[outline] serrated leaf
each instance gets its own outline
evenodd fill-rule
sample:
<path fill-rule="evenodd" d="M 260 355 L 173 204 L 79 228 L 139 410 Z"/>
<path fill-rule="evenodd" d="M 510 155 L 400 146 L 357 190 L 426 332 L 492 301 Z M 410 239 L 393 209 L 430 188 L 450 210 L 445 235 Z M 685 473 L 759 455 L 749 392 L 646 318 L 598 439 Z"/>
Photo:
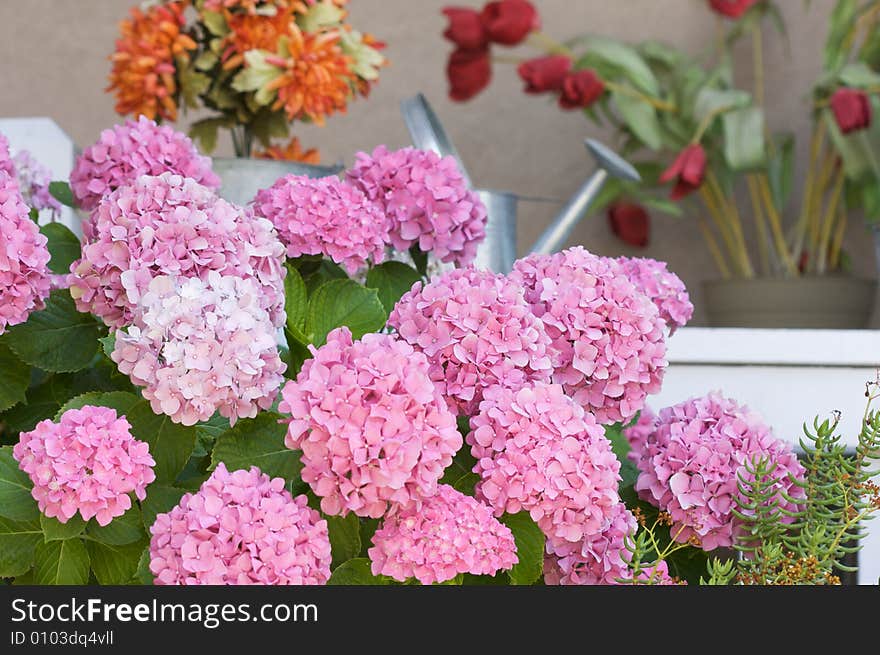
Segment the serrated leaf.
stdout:
<path fill-rule="evenodd" d="M 202 151 L 206 153 L 212 153 L 216 148 L 218 137 L 218 132 L 220 128 L 226 128 L 230 126 L 230 120 L 224 117 L 211 117 L 194 122 L 190 127 L 189 136 L 198 143 Z"/>
<path fill-rule="evenodd" d="M 149 545 L 143 549 L 143 550 L 140 556 L 135 574 L 133 578 L 132 582 L 147 585 L 154 585 L 154 577 L 149 567 L 150 561 Z"/>
<path fill-rule="evenodd" d="M 73 381 L 69 374 L 56 374 L 50 376 L 42 383 L 27 390 L 26 401 L 5 412 L 3 418 L 8 430 L 13 433 L 32 430 L 38 422 L 48 419 L 53 420 L 62 403 L 67 401 L 73 394 Z"/>
<path fill-rule="evenodd" d="M 389 579 L 383 576 L 373 576 L 371 570 L 371 565 L 369 559 L 365 558 L 355 558 L 347 561 L 336 568 L 331 575 L 327 585 L 372 585 L 377 586 L 389 584 Z"/>
<path fill-rule="evenodd" d="M 134 437 L 149 444 L 149 451 L 156 462 L 155 471 L 157 483 L 173 483 L 177 476 L 186 465 L 195 447 L 197 432 L 196 428 L 173 423 L 168 416 L 154 414 L 147 400 L 135 405 L 125 414 L 131 426 L 131 431 Z"/>
<path fill-rule="evenodd" d="M 475 485 L 480 481 L 480 477 L 474 473 L 467 473 L 459 478 L 452 486 L 458 491 L 466 495 L 474 496 L 475 489 Z"/>
<path fill-rule="evenodd" d="M 308 295 L 305 283 L 300 273 L 295 266 L 288 262 L 286 266 L 287 270 L 284 283 L 285 287 L 285 301 L 286 323 L 287 328 L 298 340 L 303 341 L 305 338 L 303 334 L 308 308 Z"/>
<path fill-rule="evenodd" d="M 305 13 L 298 16 L 297 23 L 304 33 L 311 33 L 317 31 L 321 28 L 339 24 L 345 16 L 345 11 L 330 2 L 318 2 L 309 7 Z"/>
<path fill-rule="evenodd" d="M 101 526 L 94 520 L 90 521 L 86 529 L 87 533 L 92 539 L 108 545 L 126 545 L 137 541 L 144 537 L 143 519 L 140 508 L 135 504 L 121 516 L 114 518 L 107 526 Z"/>
<path fill-rule="evenodd" d="M 315 345 L 320 346 L 326 341 L 327 334 L 336 327 L 345 326 L 351 330 L 354 339 L 358 339 L 366 333 L 377 331 L 383 327 L 388 318 L 375 289 L 368 289 L 349 279 L 328 281 L 317 289 L 310 299 L 306 325 L 306 333 Z"/>
<path fill-rule="evenodd" d="M 421 280 L 421 274 L 413 268 L 397 261 L 389 261 L 370 269 L 367 274 L 365 287 L 377 290 L 379 299 L 387 313 L 391 312 L 401 297 L 412 288 L 413 284 Z"/>
<path fill-rule="evenodd" d="M 32 484 L 30 478 L 19 468 L 18 463 L 13 457 L 13 447 L 4 445 L 0 450 L 0 515 L 14 521 L 38 521 L 40 514 L 36 503 L 31 494 Z"/>
<path fill-rule="evenodd" d="M 60 274 L 70 273 L 70 265 L 81 257 L 81 244 L 79 238 L 68 228 L 60 222 L 52 222 L 40 227 L 40 232 L 47 237 L 47 247 L 51 256 L 48 266 L 53 273 Z"/>
<path fill-rule="evenodd" d="M 116 410 L 118 416 L 123 416 L 137 404 L 142 401 L 132 393 L 126 392 L 117 392 L 88 392 L 75 397 L 66 402 L 58 411 L 55 417 L 55 421 L 60 420 L 64 413 L 72 409 L 80 409 L 85 406 L 89 406 L 108 407 Z"/>
<path fill-rule="evenodd" d="M 612 91 L 611 95 L 622 120 L 631 131 L 650 149 L 656 150 L 662 147 L 662 133 L 656 110 L 649 104 L 627 93 L 618 91 Z"/>
<path fill-rule="evenodd" d="M 92 316 L 77 311 L 68 290 L 53 290 L 44 310 L 31 314 L 28 321 L 9 330 L 5 338 L 8 346 L 24 362 L 50 372 L 71 372 L 80 370 L 88 366 L 97 351 L 98 343 L 99 325 Z"/>
<path fill-rule="evenodd" d="M 103 585 L 121 585 L 129 583 L 137 572 L 139 562 L 145 546 L 145 541 L 140 541 L 124 545 L 115 545 L 93 541 L 88 541 L 87 547 L 92 569 L 99 583 Z"/>
<path fill-rule="evenodd" d="M 35 555 L 34 583 L 38 585 L 83 585 L 88 582 L 90 566 L 89 555 L 81 539 L 69 539 L 61 541 L 53 541 L 37 545 Z"/>
<path fill-rule="evenodd" d="M 158 514 L 170 511 L 180 500 L 183 495 L 187 493 L 185 489 L 169 486 L 164 486 L 153 484 L 148 487 L 146 499 L 141 503 L 141 507 L 144 527 L 148 533 Z"/>
<path fill-rule="evenodd" d="M 216 440 L 219 436 L 230 429 L 229 420 L 218 414 L 213 415 L 208 421 L 201 422 L 195 425 L 199 432 L 204 434 L 212 440 Z"/>
<path fill-rule="evenodd" d="M 43 542 L 43 535 L 38 520 L 20 521 L 13 521 L 0 516 L 0 578 L 7 578 L 19 576 L 31 569 L 34 563 L 35 552 L 36 546 Z"/>
<path fill-rule="evenodd" d="M 59 202 L 64 205 L 76 209 L 77 205 L 71 189 L 68 183 L 64 181 L 52 181 L 49 185 L 49 193 Z"/>
<path fill-rule="evenodd" d="M 279 422 L 283 416 L 272 412 L 264 412 L 252 419 L 242 419 L 231 429 L 218 437 L 212 453 L 212 470 L 222 461 L 230 471 L 256 466 L 264 473 L 272 477 L 281 477 L 287 480 L 298 479 L 301 468 L 299 452 L 287 448 L 284 443 L 287 426 Z"/>
<path fill-rule="evenodd" d="M 30 367 L 19 359 L 7 346 L 0 342 L 0 412 L 18 404 L 26 399 L 26 393 L 30 382 L 31 372 Z"/>
<path fill-rule="evenodd" d="M 517 585 L 530 585 L 534 583 L 541 577 L 543 570 L 545 537 L 543 533 L 525 510 L 516 514 L 505 514 L 499 520 L 510 528 L 516 543 L 518 562 L 508 573 L 512 584 Z"/>
<path fill-rule="evenodd" d="M 40 517 L 40 525 L 44 538 L 45 542 L 77 538 L 82 534 L 86 527 L 86 523 L 78 512 L 65 523 L 61 523 L 57 518 L 51 518 L 41 514 Z"/>
<path fill-rule="evenodd" d="M 307 290 L 308 296 L 312 294 L 323 284 L 328 281 L 336 279 L 347 280 L 348 276 L 343 269 L 333 262 L 326 259 L 321 259 L 310 266 L 306 264 L 300 270 Z"/>
<path fill-rule="evenodd" d="M 328 525 L 329 535 L 332 551 L 332 560 L 331 569 L 335 569 L 345 562 L 358 557 L 361 551 L 360 524 L 358 517 L 353 513 L 349 513 L 346 517 L 336 516 L 325 516 Z"/>

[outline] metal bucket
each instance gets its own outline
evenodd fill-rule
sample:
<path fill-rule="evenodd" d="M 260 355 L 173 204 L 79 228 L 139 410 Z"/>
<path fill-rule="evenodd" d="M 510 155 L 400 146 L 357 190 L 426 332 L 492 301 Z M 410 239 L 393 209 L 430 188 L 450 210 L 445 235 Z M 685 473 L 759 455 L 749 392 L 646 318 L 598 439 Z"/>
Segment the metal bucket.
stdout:
<path fill-rule="evenodd" d="M 213 158 L 213 170 L 221 177 L 220 197 L 236 204 L 244 205 L 252 201 L 259 190 L 268 188 L 280 178 L 287 175 L 300 175 L 316 178 L 338 175 L 343 169 L 343 165 L 321 166 L 292 161 L 270 160 L 243 158 Z"/>

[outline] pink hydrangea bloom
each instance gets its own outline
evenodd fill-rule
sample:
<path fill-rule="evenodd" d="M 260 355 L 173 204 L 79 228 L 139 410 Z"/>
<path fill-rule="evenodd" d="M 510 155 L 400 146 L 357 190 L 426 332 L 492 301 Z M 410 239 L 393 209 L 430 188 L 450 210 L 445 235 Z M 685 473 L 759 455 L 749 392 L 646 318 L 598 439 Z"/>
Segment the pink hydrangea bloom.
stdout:
<path fill-rule="evenodd" d="M 516 262 L 510 278 L 525 287 L 525 296 L 535 313 L 543 322 L 552 341 L 551 354 L 554 360 L 553 381 L 564 385 L 566 391 L 601 423 L 627 422 L 642 408 L 648 394 L 659 392 L 666 364 L 665 325 L 650 299 L 638 291 L 613 260 L 593 255 L 580 246 L 551 255 L 532 255 Z"/>
<path fill-rule="evenodd" d="M 8 139 L 0 132 L 0 172 L 4 172 L 15 181 L 16 177 L 15 165 L 10 154 Z"/>
<path fill-rule="evenodd" d="M 378 146 L 371 155 L 363 152 L 358 153 L 353 168 L 347 172 L 347 179 L 361 189 L 369 199 L 377 203 L 391 221 L 389 241 L 394 248 L 404 251 L 416 243 L 420 250 L 433 253 L 441 261 L 467 265 L 474 260 L 478 244 L 485 238 L 486 210 L 478 195 L 469 189 L 453 157 L 440 158 L 436 153 L 412 148 L 390 151 L 384 146 Z"/>
<path fill-rule="evenodd" d="M 636 519 L 623 503 L 619 502 L 612 509 L 608 525 L 600 531 L 586 535 L 582 541 L 576 542 L 554 539 L 547 539 L 544 572 L 546 584 L 559 585 L 609 585 L 618 584 L 621 579 L 632 578 L 627 563 L 631 556 L 626 547 L 626 541 L 632 538 L 637 528 Z"/>
<path fill-rule="evenodd" d="M 803 497 L 803 491 L 789 477 L 803 478 L 804 470 L 789 444 L 775 438 L 770 429 L 759 416 L 734 401 L 713 392 L 704 397 L 694 398 L 660 411 L 656 429 L 642 447 L 637 464 L 640 474 L 635 487 L 641 497 L 669 513 L 673 521 L 670 531 L 676 540 L 683 543 L 695 537 L 705 551 L 732 546 L 736 537 L 738 520 L 732 511 L 736 506 L 737 475 L 746 476 L 744 465 L 758 457 L 768 458 L 776 467 L 772 475 L 777 481 L 776 488 L 792 498 Z M 784 499 L 781 492 L 776 499 L 781 509 L 792 512 L 797 510 L 797 505 Z M 792 522 L 790 517 L 781 517 L 782 522 Z"/>
<path fill-rule="evenodd" d="M 219 198 L 209 189 L 192 180 L 170 173 L 164 173 L 158 177 L 144 176 L 110 194 L 93 213 L 94 239 L 83 247 L 82 258 L 71 266 L 70 290 L 79 310 L 97 315 L 110 327 L 117 328 L 131 324 L 134 310 L 153 278 L 161 275 L 205 278 L 210 271 L 255 280 L 260 286 L 260 305 L 269 311 L 273 324 L 278 326 L 284 323 L 284 248 L 268 220 L 254 216 L 250 209 L 242 209 Z"/>
<path fill-rule="evenodd" d="M 526 510 L 549 538 L 570 542 L 579 542 L 606 529 L 619 502 L 618 490 L 620 463 L 616 458 L 602 426 L 566 395 L 561 385 L 537 383 L 516 390 L 498 386 L 487 389 L 478 414 L 471 418 L 471 430 L 466 439 L 477 462 L 473 470 L 482 478 L 476 485 L 477 497 L 489 504 L 498 515 Z"/>
<path fill-rule="evenodd" d="M 31 312 L 44 309 L 45 299 L 49 294 L 51 281 L 48 266 L 50 254 L 47 248 L 47 238 L 39 232 L 39 228 L 29 217 L 29 211 L 23 200 L 17 182 L 5 172 L 0 170 L 0 335 L 9 327 L 26 321 Z"/>
<path fill-rule="evenodd" d="M 209 419 L 217 410 L 233 424 L 240 417 L 254 417 L 259 410 L 270 408 L 283 380 L 282 374 L 286 368 L 278 353 L 274 328 L 268 314 L 259 304 L 260 289 L 254 281 L 210 272 L 205 282 L 196 277 L 178 280 L 165 276 L 154 278 L 143 298 L 133 326 L 117 332 L 115 346 L 111 356 L 123 374 L 129 375 L 134 384 L 145 387 L 142 392 L 156 413 L 166 414 L 175 422 L 190 425 Z"/>
<path fill-rule="evenodd" d="M 49 187 L 52 180 L 50 171 L 33 157 L 28 150 L 20 150 L 14 158 L 13 162 L 24 201 L 30 207 L 39 211 L 50 210 L 55 217 L 61 210 L 61 203 L 50 194 Z"/>
<path fill-rule="evenodd" d="M 319 348 L 309 347 L 314 357 L 305 362 L 296 380 L 288 382 L 283 389 L 280 410 L 292 415 L 285 442 L 289 448 L 302 450 L 302 478 L 321 499 L 321 510 L 330 515 L 345 515 L 350 511 L 360 516 L 377 518 L 384 514 L 390 504 L 407 505 L 436 494 L 439 479 L 462 444 L 455 417 L 430 379 L 427 359 L 408 344 L 390 335 L 370 333 L 354 343 L 347 327 L 331 331 L 325 345 Z"/>
<path fill-rule="evenodd" d="M 623 430 L 623 434 L 630 446 L 630 450 L 627 454 L 627 458 L 631 460 L 633 463 L 637 463 L 640 458 L 645 445 L 649 440 L 656 429 L 657 421 L 657 417 L 648 405 L 645 405 L 640 414 L 636 423 Z"/>
<path fill-rule="evenodd" d="M 661 318 L 666 322 L 671 334 L 679 327 L 683 327 L 692 317 L 694 309 L 684 284 L 678 276 L 667 269 L 667 263 L 647 258 L 637 258 L 621 257 L 616 260 L 630 280 L 641 292 L 649 297 L 658 309 Z"/>
<path fill-rule="evenodd" d="M 547 352 L 550 341 L 540 320 L 535 317 L 525 300 L 521 288 L 503 276 L 470 268 L 452 270 L 432 280 L 426 286 L 418 281 L 399 301 L 390 315 L 388 324 L 396 329 L 401 338 L 426 355 L 431 366 L 430 375 L 455 412 L 468 416 L 477 410 L 484 388 L 497 384 L 517 388 L 530 381 L 550 381 L 551 362 Z"/>
<path fill-rule="evenodd" d="M 385 241 L 389 227 L 387 217 L 359 189 L 334 177 L 314 179 L 303 176 L 289 175 L 280 179 L 270 188 L 259 191 L 254 201 L 254 209 L 257 215 L 267 218 L 274 224 L 282 241 L 287 246 L 287 257 L 298 257 L 302 255 L 325 255 L 344 268 L 350 274 L 354 274 L 369 262 L 381 263 L 385 256 Z"/>
<path fill-rule="evenodd" d="M 156 585 L 323 585 L 330 577 L 331 550 L 327 524 L 316 511 L 308 507 L 306 495 L 291 497 L 282 478 L 271 478 L 256 467 L 229 472 L 222 461 L 194 495 L 187 492 L 170 512 L 159 514 L 151 528 L 150 567 Z"/>
<path fill-rule="evenodd" d="M 200 154 L 187 136 L 166 125 L 160 126 L 152 120 L 142 116 L 138 120 L 130 119 L 123 124 L 103 131 L 97 143 L 85 149 L 77 159 L 70 177 L 71 190 L 79 206 L 87 212 L 95 209 L 102 197 L 119 188 L 129 184 L 142 175 L 159 175 L 165 172 L 171 172 L 190 179 L 216 190 L 220 185 L 220 179 L 211 169 L 211 159 Z M 91 221 L 85 221 L 84 233 L 88 239 L 92 236 Z"/>
<path fill-rule="evenodd" d="M 424 500 L 420 508 L 413 506 L 389 514 L 372 538 L 374 546 L 368 550 L 373 574 L 389 576 L 400 582 L 413 578 L 425 585 L 448 581 L 463 573 L 478 575 L 495 575 L 498 571 L 510 569 L 518 562 L 514 538 L 509 528 L 498 521 L 487 506 L 447 485 L 440 485 L 435 495 Z"/>
<path fill-rule="evenodd" d="M 33 484 L 32 494 L 42 513 L 66 524 L 78 511 L 85 522 L 94 517 L 99 525 L 104 526 L 130 509 L 132 491 L 142 501 L 146 496 L 146 488 L 155 478 L 152 468 L 156 464 L 149 452 L 148 444 L 133 438 L 128 421 L 111 408 L 86 405 L 82 408 L 65 411 L 58 423 L 47 420 L 41 421 L 31 432 L 22 432 L 12 454 L 22 470 L 28 474 Z"/>

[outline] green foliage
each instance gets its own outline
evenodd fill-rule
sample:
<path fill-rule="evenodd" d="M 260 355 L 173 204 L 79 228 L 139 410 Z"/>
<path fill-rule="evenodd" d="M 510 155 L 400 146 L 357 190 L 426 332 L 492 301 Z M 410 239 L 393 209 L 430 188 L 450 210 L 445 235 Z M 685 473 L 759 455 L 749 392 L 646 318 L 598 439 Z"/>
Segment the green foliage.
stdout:
<path fill-rule="evenodd" d="M 257 466 L 264 473 L 272 477 L 281 477 L 287 480 L 297 480 L 302 467 L 298 452 L 287 448 L 284 443 L 287 426 L 281 422 L 282 416 L 272 412 L 264 412 L 252 419 L 242 419 L 232 428 L 222 434 L 218 438 L 211 457 L 211 469 L 215 468 L 218 463 L 223 462 L 230 471 Z"/>
<path fill-rule="evenodd" d="M 188 427 L 172 422 L 168 416 L 159 416 L 153 413 L 148 401 L 141 401 L 132 407 L 126 415 L 131 427 L 131 431 L 134 437 L 149 444 L 149 450 L 156 462 L 154 469 L 157 482 L 163 484 L 173 483 L 177 476 L 184 468 L 195 447 L 197 432 L 196 427 Z"/>
<path fill-rule="evenodd" d="M 52 272 L 58 274 L 69 274 L 71 264 L 81 257 L 81 245 L 79 239 L 71 230 L 61 223 L 53 222 L 40 227 L 40 232 L 47 237 L 47 247 L 51 256 L 49 267 Z"/>
<path fill-rule="evenodd" d="M 17 462 L 13 457 L 12 446 L 0 447 L 0 516 L 15 521 L 34 521 L 39 519 L 39 514 L 36 503 L 31 495 L 32 484 L 29 478 L 19 467 Z"/>
<path fill-rule="evenodd" d="M 69 185 L 66 181 L 52 181 L 49 185 L 49 193 L 63 205 L 73 208 L 77 208 L 77 205 L 71 189 Z"/>
<path fill-rule="evenodd" d="M 86 522 L 77 514 L 70 518 L 66 523 L 61 523 L 57 518 L 51 518 L 41 514 L 40 517 L 40 526 L 42 530 L 44 541 L 49 542 L 49 541 L 64 540 L 78 537 L 82 534 L 86 527 Z"/>
<path fill-rule="evenodd" d="M 358 558 L 362 549 L 359 518 L 354 514 L 350 512 L 346 517 L 334 516 L 325 516 L 328 526 L 332 552 L 332 560 L 331 569 L 334 570 L 347 561 Z"/>
<path fill-rule="evenodd" d="M 530 517 L 528 511 L 523 511 L 516 514 L 506 514 L 499 519 L 512 531 L 516 544 L 518 563 L 507 573 L 513 585 L 532 585 L 541 578 L 543 570 L 545 538 L 541 530 Z"/>
<path fill-rule="evenodd" d="M 38 520 L 34 519 L 23 521 L 16 521 L 0 516 L 0 578 L 8 578 L 22 575 L 32 568 L 35 560 L 35 548 L 43 542 L 43 534 Z"/>
<path fill-rule="evenodd" d="M 20 359 L 31 365 L 50 372 L 71 372 L 83 369 L 89 365 L 98 349 L 99 324 L 89 315 L 78 312 L 68 290 L 52 290 L 44 310 L 31 314 L 27 321 L 10 329 L 4 337 L 5 343 Z"/>
<path fill-rule="evenodd" d="M 25 400 L 30 380 L 30 368 L 15 355 L 7 346 L 0 342 L 0 370 L 2 374 L 0 378 L 0 411 L 10 408 Z"/>
<path fill-rule="evenodd" d="M 386 312 L 390 313 L 399 299 L 410 290 L 414 283 L 422 279 L 421 275 L 418 271 L 407 265 L 396 261 L 389 261 L 370 269 L 367 274 L 365 287 L 377 290 L 379 298 Z"/>
<path fill-rule="evenodd" d="M 82 540 L 75 538 L 66 540 L 45 542 L 36 546 L 35 553 L 34 583 L 38 585 L 83 585 L 88 582 L 90 567 L 90 561 L 89 554 Z"/>
<path fill-rule="evenodd" d="M 346 326 L 351 330 L 353 338 L 358 339 L 366 333 L 377 331 L 384 326 L 387 315 L 375 289 L 368 289 L 349 279 L 339 279 L 326 282 L 316 289 L 311 295 L 306 321 L 305 332 L 311 343 L 320 346 L 325 342 L 327 334 L 337 327 Z"/>
<path fill-rule="evenodd" d="M 371 570 L 371 565 L 369 559 L 365 558 L 355 558 L 347 561 L 340 565 L 333 571 L 327 585 L 387 585 L 391 583 L 388 578 L 384 576 L 373 576 Z"/>

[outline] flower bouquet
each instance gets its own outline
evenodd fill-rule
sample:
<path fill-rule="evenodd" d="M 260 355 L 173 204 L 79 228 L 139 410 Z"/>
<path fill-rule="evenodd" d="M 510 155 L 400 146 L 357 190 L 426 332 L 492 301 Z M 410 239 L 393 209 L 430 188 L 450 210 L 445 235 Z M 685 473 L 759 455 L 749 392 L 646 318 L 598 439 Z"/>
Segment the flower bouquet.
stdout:
<path fill-rule="evenodd" d="M 344 111 L 349 101 L 359 95 L 366 96 L 386 62 L 380 51 L 384 44 L 346 24 L 345 0 L 173 0 L 147 3 L 146 8 L 133 8 L 129 19 L 123 21 L 112 62 L 109 90 L 115 94 L 117 113 L 176 122 L 180 109 L 207 109 L 211 115 L 193 123 L 190 134 L 208 153 L 215 149 L 219 129 L 229 130 L 237 157 L 257 156 L 317 163 L 317 151 L 303 150 L 295 137 L 286 146 L 272 145 L 272 140 L 289 137 L 289 125 L 297 120 L 323 125 L 327 116 Z M 253 154 L 254 142 L 259 142 L 265 150 Z"/>
<path fill-rule="evenodd" d="M 763 26 L 770 21 L 785 36 L 781 13 L 770 0 L 710 0 L 706 6 L 717 15 L 717 46 L 711 56 L 696 59 L 671 46 L 653 41 L 635 44 L 587 34 L 562 42 L 540 32 L 536 10 L 525 0 L 487 3 L 482 12 L 459 8 L 446 10 L 450 20 L 445 36 L 457 46 L 449 60 L 450 97 L 463 102 L 483 90 L 490 81 L 492 60 L 515 61 L 526 93 L 555 96 L 561 110 L 580 110 L 594 123 L 615 130 L 621 151 L 636 159 L 645 186 L 612 180 L 595 206 L 607 208 L 611 229 L 633 246 L 646 247 L 649 236 L 649 208 L 676 215 L 692 215 L 722 278 L 731 284 L 705 288 L 731 288 L 754 279 L 781 287 L 789 300 L 802 288 L 808 307 L 783 309 L 817 314 L 816 297 L 850 296 L 852 307 L 834 306 L 823 327 L 844 327 L 840 313 L 851 311 L 854 324 L 866 322 L 873 299 L 873 284 L 839 275 L 849 268 L 843 240 L 851 213 L 861 211 L 870 221 L 880 216 L 876 197 L 880 175 L 875 155 L 880 139 L 870 120 L 880 84 L 876 48 L 880 3 L 840 1 L 832 11 L 822 73 L 812 90 L 807 110 L 814 121 L 801 201 L 793 203 L 795 160 L 794 135 L 783 132 L 771 134 L 765 122 Z M 731 46 L 746 36 L 752 39 L 754 88 L 748 91 L 735 85 Z M 543 51 L 540 57 L 524 59 L 494 54 L 496 47 L 524 43 Z M 761 293 L 757 286 L 749 283 L 746 304 L 723 313 L 726 320 L 742 320 Z M 491 36 L 499 21 L 511 25 L 522 26 L 515 39 L 504 41 Z M 681 208 L 690 196 L 699 197 L 702 207 Z M 657 191 L 671 183 L 667 199 Z M 772 296 L 771 303 L 786 303 L 786 297 Z M 795 284 L 777 278 L 800 278 Z M 710 314 L 716 308 L 708 297 Z"/>
<path fill-rule="evenodd" d="M 70 233 L 39 235 L 17 182 L 0 171 L 0 307 L 11 308 L 0 325 L 0 535 L 5 541 L 0 576 L 21 584 L 519 584 L 834 583 L 864 519 L 880 507 L 870 461 L 880 453 L 880 415 L 867 411 L 855 459 L 846 456 L 830 422 L 819 424 L 806 447 L 808 466 L 752 412 L 715 392 L 651 414 L 645 400 L 662 387 L 668 338 L 694 311 L 681 281 L 659 261 L 598 256 L 581 248 L 520 259 L 508 276 L 477 269 L 471 263 L 485 232 L 486 211 L 452 160 L 410 148 L 359 153 L 344 177 L 284 176 L 241 207 L 216 196 L 211 166 L 186 136 L 144 118 L 108 130 L 76 163 L 68 195 L 55 185 L 57 198 L 91 207 L 80 244 Z M 429 276 L 428 254 L 455 268 Z M 742 548 L 738 561 L 718 549 Z M 53 290 L 51 271 L 67 271 Z"/>

